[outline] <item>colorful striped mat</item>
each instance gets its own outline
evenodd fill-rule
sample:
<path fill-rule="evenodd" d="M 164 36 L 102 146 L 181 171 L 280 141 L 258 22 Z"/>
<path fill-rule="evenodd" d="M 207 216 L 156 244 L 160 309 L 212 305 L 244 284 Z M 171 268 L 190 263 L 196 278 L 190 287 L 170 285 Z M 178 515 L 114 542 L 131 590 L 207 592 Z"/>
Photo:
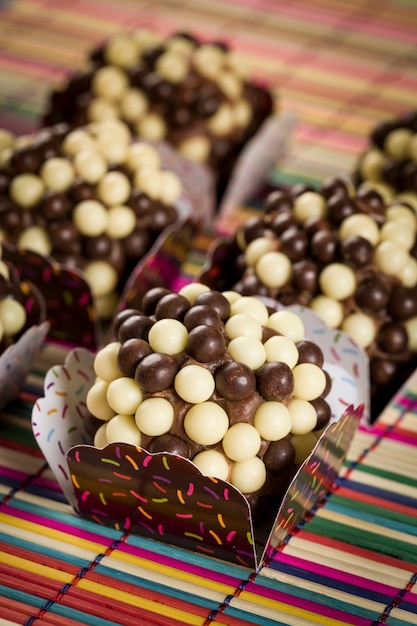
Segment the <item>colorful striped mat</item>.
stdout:
<path fill-rule="evenodd" d="M 30 424 L 31 405 L 42 392 L 43 376 L 49 365 L 63 361 L 63 350 L 49 347 L 38 360 L 19 398 L 0 413 L 0 625 L 168 626 L 221 624 L 231 626 L 377 626 L 407 626 L 417 622 L 417 375 L 371 428 L 361 427 L 354 440 L 337 486 L 264 568 L 253 571 L 103 527 L 78 518 L 65 501 L 34 440 Z M 294 112 L 298 120 L 287 155 L 269 173 L 266 186 L 304 181 L 316 185 L 326 177 L 351 170 L 375 123 L 417 106 L 417 3 L 410 0 L 131 0 L 0 0 L 0 125 L 22 135 L 36 128 L 49 88 L 82 63 L 85 52 L 117 30 L 147 25 L 163 33 L 188 29 L 205 38 L 227 39 L 241 54 L 252 74 L 268 82 L 279 94 L 282 110 Z M 193 243 L 184 272 L 187 277 L 198 273 L 212 234 L 203 233 Z M 237 208 L 229 228 L 257 209 L 258 197 Z"/>

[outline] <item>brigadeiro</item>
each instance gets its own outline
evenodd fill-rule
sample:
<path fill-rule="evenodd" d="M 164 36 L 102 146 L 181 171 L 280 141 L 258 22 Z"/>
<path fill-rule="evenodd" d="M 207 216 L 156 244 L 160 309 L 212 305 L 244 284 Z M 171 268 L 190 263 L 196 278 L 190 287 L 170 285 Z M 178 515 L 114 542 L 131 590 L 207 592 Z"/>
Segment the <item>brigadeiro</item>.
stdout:
<path fill-rule="evenodd" d="M 288 310 L 270 310 L 259 298 L 243 296 L 234 291 L 218 292 L 198 283 L 185 285 L 178 293 L 159 287 L 153 288 L 143 296 L 140 310 L 129 309 L 116 314 L 113 323 L 113 340 L 97 352 L 94 361 L 95 381 L 87 394 L 86 405 L 89 413 L 85 420 L 95 446 L 101 448 L 112 442 L 123 442 L 142 447 L 152 453 L 167 452 L 192 460 L 204 475 L 230 482 L 247 497 L 255 517 L 284 494 L 296 470 L 314 448 L 318 438 L 331 419 L 331 409 L 326 399 L 331 389 L 331 380 L 324 368 L 322 348 L 305 338 L 304 324 L 297 314 Z"/>
<path fill-rule="evenodd" d="M 200 280 L 214 289 L 232 289 L 245 296 L 259 295 L 273 298 L 284 305 L 297 304 L 308 306 L 321 316 L 330 328 L 340 328 L 353 338 L 369 354 L 372 391 L 372 413 L 373 419 L 417 364 L 417 275 L 416 216 L 411 206 L 399 202 L 387 205 L 377 190 L 366 188 L 355 189 L 351 181 L 339 177 L 324 182 L 320 189 L 314 190 L 304 186 L 295 186 L 289 190 L 275 190 L 269 194 L 259 215 L 251 218 L 228 239 L 218 243 Z"/>
<path fill-rule="evenodd" d="M 182 183 L 178 175 L 162 167 L 159 154 L 154 147 L 142 141 L 133 141 L 128 127 L 119 120 L 108 120 L 91 124 L 87 127 L 74 129 L 66 124 L 59 124 L 24 137 L 15 138 L 5 131 L 0 134 L 0 227 L 4 240 L 19 247 L 52 257 L 61 264 L 82 270 L 91 288 L 101 318 L 111 318 L 128 276 L 163 231 L 179 220 L 178 201 L 182 193 Z"/>
<path fill-rule="evenodd" d="M 43 123 L 48 126 L 63 122 L 76 126 L 83 126 L 91 122 L 117 118 L 126 122 L 136 136 L 153 141 L 166 141 L 175 146 L 181 154 L 191 160 L 209 165 L 215 174 L 219 195 L 226 184 L 238 153 L 275 108 L 272 95 L 269 90 L 246 77 L 243 65 L 226 43 L 200 41 L 193 34 L 180 32 L 166 36 L 144 29 L 114 34 L 100 46 L 92 50 L 85 67 L 74 73 L 50 94 Z"/>
<path fill-rule="evenodd" d="M 385 120 L 376 125 L 370 134 L 368 146 L 360 157 L 354 172 L 354 178 L 357 185 L 361 184 L 378 190 L 389 200 L 395 199 L 409 203 L 417 211 L 417 110 L 413 110 L 394 118 Z"/>

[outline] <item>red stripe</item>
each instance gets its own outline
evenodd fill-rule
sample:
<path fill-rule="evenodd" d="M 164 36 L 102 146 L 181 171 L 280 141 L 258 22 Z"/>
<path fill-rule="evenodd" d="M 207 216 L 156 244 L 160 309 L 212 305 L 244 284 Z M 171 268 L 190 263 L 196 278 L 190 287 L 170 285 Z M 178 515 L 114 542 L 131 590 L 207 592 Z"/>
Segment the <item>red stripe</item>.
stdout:
<path fill-rule="evenodd" d="M 344 497 L 350 500 L 367 503 L 378 507 L 382 510 L 389 510 L 397 512 L 401 514 L 416 518 L 417 518 L 417 509 L 413 507 L 409 507 L 395 502 L 367 494 L 363 494 L 345 487 L 340 487 L 336 490 L 335 494 L 339 496 Z"/>

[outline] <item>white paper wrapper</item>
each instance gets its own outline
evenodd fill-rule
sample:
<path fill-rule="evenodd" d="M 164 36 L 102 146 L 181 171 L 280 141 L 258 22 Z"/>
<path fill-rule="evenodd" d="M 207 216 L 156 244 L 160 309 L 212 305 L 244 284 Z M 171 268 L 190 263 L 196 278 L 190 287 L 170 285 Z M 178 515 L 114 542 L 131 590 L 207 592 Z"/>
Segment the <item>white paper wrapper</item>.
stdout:
<path fill-rule="evenodd" d="M 33 408 L 32 421 L 34 435 L 66 497 L 76 512 L 90 519 L 195 550 L 204 545 L 203 552 L 253 567 L 282 541 L 300 517 L 333 484 L 368 399 L 366 355 L 343 333 L 336 335 L 328 331 L 310 310 L 299 310 L 306 328 L 305 336 L 319 342 L 325 357 L 325 367 L 333 381 L 333 391 L 328 397 L 332 412 L 332 423 L 321 436 L 316 447 L 296 475 L 275 517 L 265 527 L 254 528 L 247 499 L 229 483 L 202 476 L 192 462 L 166 453 L 151 455 L 145 450 L 126 444 L 111 444 L 102 450 L 95 448 L 84 427 L 83 417 L 87 392 L 95 380 L 94 354 L 80 347 L 70 352 L 64 366 L 56 366 L 47 373 L 44 384 L 44 395 Z M 193 518 L 204 519 L 204 528 L 213 528 L 218 522 L 219 509 L 225 525 L 198 540 Z M 167 493 L 165 501 L 173 505 L 160 508 L 161 496 L 150 497 L 155 480 L 163 480 Z M 191 512 L 180 524 L 175 512 L 179 505 L 178 491 L 188 498 L 186 509 Z M 196 508 L 208 495 L 213 498 L 204 511 Z M 145 510 L 146 520 L 137 519 L 146 504 L 151 510 Z M 321 473 L 320 481 L 316 482 L 318 467 Z M 302 490 L 297 489 L 297 481 L 304 486 Z M 109 479 L 109 467 L 114 470 Z M 289 506 L 288 496 L 294 501 Z M 297 515 L 288 512 L 297 509 Z M 133 496 L 132 507 L 128 504 Z M 159 522 L 154 526 L 151 519 Z M 125 497 L 119 502 L 122 493 Z"/>

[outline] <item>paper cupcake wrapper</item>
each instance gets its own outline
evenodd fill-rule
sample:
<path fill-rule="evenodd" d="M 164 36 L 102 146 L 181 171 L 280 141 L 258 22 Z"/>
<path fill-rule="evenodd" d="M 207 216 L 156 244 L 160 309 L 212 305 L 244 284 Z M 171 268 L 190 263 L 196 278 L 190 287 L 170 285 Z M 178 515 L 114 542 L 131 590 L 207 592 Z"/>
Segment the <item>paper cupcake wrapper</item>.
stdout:
<path fill-rule="evenodd" d="M 44 397 L 38 400 L 33 408 L 32 424 L 35 437 L 69 502 L 78 513 L 99 523 L 172 543 L 251 567 L 255 566 L 288 535 L 301 516 L 312 507 L 335 480 L 354 432 L 367 404 L 367 356 L 343 333 L 334 336 L 311 310 L 299 310 L 306 329 L 306 338 L 318 339 L 325 358 L 325 367 L 333 381 L 332 395 L 328 397 L 332 412 L 332 423 L 323 434 L 316 448 L 294 480 L 280 510 L 266 525 L 254 528 L 246 498 L 230 484 L 202 476 L 192 462 L 169 454 L 151 455 L 146 451 L 127 444 L 112 444 L 103 450 L 94 448 L 90 437 L 85 430 L 83 416 L 86 412 L 86 396 L 96 377 L 93 367 L 94 356 L 90 351 L 78 348 L 70 352 L 64 365 L 55 367 L 46 374 L 44 385 Z"/>

